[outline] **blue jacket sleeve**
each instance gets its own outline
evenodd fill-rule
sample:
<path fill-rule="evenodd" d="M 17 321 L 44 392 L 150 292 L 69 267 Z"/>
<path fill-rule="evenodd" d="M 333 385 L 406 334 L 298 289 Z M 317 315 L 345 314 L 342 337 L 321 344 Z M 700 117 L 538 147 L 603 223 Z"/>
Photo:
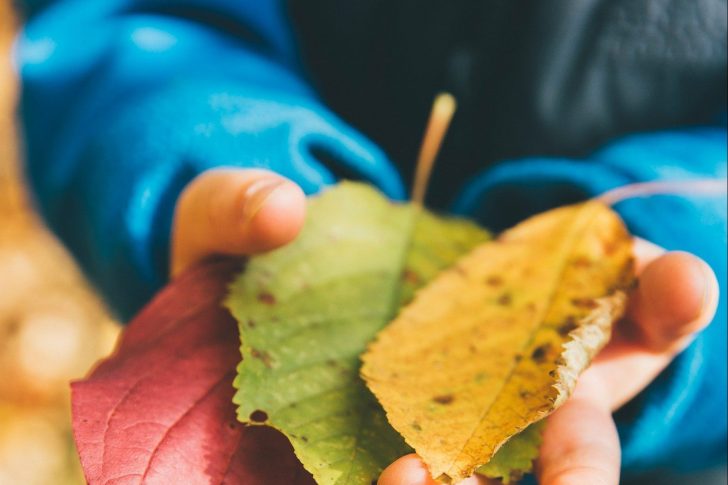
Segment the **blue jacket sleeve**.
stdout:
<path fill-rule="evenodd" d="M 176 197 L 184 185 L 199 172 L 215 166 L 259 167 L 272 169 L 298 182 L 309 194 L 343 176 L 368 180 L 395 198 L 403 194 L 397 173 L 380 150 L 324 108 L 300 76 L 282 0 L 180 0 L 163 2 L 151 0 L 65 0 L 51 5 L 30 21 L 18 39 L 15 55 L 23 86 L 21 113 L 26 138 L 29 177 L 42 212 L 122 318 L 130 317 L 166 279 L 170 222 Z"/>
<path fill-rule="evenodd" d="M 643 392 L 616 415 L 623 451 L 624 474 L 657 468 L 691 470 L 724 464 L 726 459 L 726 351 L 726 197 L 695 194 L 690 196 L 655 196 L 624 201 L 616 207 L 633 233 L 671 250 L 686 250 L 698 255 L 708 262 L 716 272 L 722 292 L 716 317 L 709 327 Z M 596 195 L 615 187 L 631 183 L 659 180 L 683 180 L 709 177 L 726 179 L 726 128 L 705 128 L 686 131 L 637 135 L 616 142 L 595 153 L 589 160 L 531 159 L 504 163 L 484 173 L 470 184 L 456 203 L 455 211 L 480 218 L 489 227 L 506 227 L 531 213 Z"/>

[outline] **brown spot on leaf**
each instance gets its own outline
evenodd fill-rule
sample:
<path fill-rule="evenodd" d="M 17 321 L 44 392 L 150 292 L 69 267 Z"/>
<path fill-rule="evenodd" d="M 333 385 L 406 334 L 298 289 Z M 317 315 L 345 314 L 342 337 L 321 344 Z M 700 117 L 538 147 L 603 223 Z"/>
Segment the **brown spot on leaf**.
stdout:
<path fill-rule="evenodd" d="M 276 299 L 274 295 L 270 293 L 266 292 L 262 292 L 258 294 L 258 301 L 259 301 L 264 304 L 269 305 L 275 305 L 276 303 Z"/>
<path fill-rule="evenodd" d="M 604 252 L 607 256 L 611 256 L 618 249 L 619 245 L 618 243 L 612 240 L 606 240 L 605 242 L 604 240 L 603 248 Z"/>
<path fill-rule="evenodd" d="M 500 305 L 505 306 L 509 306 L 512 302 L 512 297 L 510 293 L 504 293 L 497 299 L 497 303 Z"/>
<path fill-rule="evenodd" d="M 578 268 L 586 268 L 592 265 L 592 261 L 586 257 L 582 256 L 578 257 L 576 257 L 572 262 L 573 266 L 577 267 Z"/>
<path fill-rule="evenodd" d="M 575 307 L 579 308 L 588 309 L 594 309 L 598 307 L 597 303 L 594 299 L 590 298 L 576 298 L 572 299 L 572 303 Z"/>
<path fill-rule="evenodd" d="M 445 395 L 441 395 L 435 396 L 431 399 L 435 402 L 442 405 L 447 405 L 453 402 L 455 397 L 451 394 L 447 394 Z"/>
<path fill-rule="evenodd" d="M 259 423 L 263 423 L 267 421 L 268 417 L 267 413 L 261 410 L 255 410 L 250 414 L 249 419 L 252 422 Z"/>
<path fill-rule="evenodd" d="M 308 442 L 309 441 L 307 436 L 301 436 L 301 438 L 304 442 Z"/>
<path fill-rule="evenodd" d="M 412 422 L 411 425 L 411 427 L 417 431 L 421 431 L 422 429 L 419 423 L 417 422 Z"/>
<path fill-rule="evenodd" d="M 415 285 L 420 283 L 420 279 L 419 277 L 415 272 L 408 268 L 405 268 L 402 274 L 402 279 L 406 282 L 411 284 L 415 284 Z"/>
<path fill-rule="evenodd" d="M 252 319 L 248 319 L 247 322 L 247 326 L 252 329 L 253 328 L 255 328 L 256 324 L 256 322 Z"/>
<path fill-rule="evenodd" d="M 488 286 L 495 287 L 499 286 L 503 283 L 503 279 L 500 276 L 494 275 L 493 276 L 489 276 L 485 281 L 485 282 Z"/>
<path fill-rule="evenodd" d="M 255 348 L 251 348 L 251 357 L 258 359 L 268 368 L 272 368 L 272 359 L 269 353 L 265 351 L 261 351 Z"/>
<path fill-rule="evenodd" d="M 578 327 L 577 323 L 573 316 L 569 316 L 564 323 L 559 326 L 557 330 L 561 336 L 566 336 Z"/>
<path fill-rule="evenodd" d="M 632 291 L 638 287 L 638 278 L 635 277 L 634 270 L 635 262 L 634 258 L 631 258 L 623 267 L 619 275 L 617 282 L 609 288 L 609 294 L 611 294 L 618 290 Z"/>
<path fill-rule="evenodd" d="M 544 362 L 550 350 L 551 345 L 547 343 L 539 346 L 534 349 L 531 355 L 531 360 L 539 364 Z"/>

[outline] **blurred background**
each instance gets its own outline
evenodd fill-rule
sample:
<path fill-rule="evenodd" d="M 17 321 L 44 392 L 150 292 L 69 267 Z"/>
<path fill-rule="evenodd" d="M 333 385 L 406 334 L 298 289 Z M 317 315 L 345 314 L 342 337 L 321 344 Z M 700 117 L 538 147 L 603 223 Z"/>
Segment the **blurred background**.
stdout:
<path fill-rule="evenodd" d="M 110 352 L 119 332 L 119 325 L 112 321 L 65 250 L 47 230 L 32 209 L 32 204 L 23 186 L 14 116 L 17 88 L 9 56 L 17 21 L 9 1 L 0 0 L 0 376 L 0 485 L 71 484 L 84 483 L 73 444 L 70 424 L 69 381 L 84 376 L 96 360 Z"/>

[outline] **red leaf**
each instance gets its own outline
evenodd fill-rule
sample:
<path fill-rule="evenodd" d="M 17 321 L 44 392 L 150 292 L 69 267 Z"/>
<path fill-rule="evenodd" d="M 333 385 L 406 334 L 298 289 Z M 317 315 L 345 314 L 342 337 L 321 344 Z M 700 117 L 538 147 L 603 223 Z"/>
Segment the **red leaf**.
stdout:
<path fill-rule="evenodd" d="M 184 483 L 189 484 L 313 484 L 313 480 L 297 460 L 287 439 L 273 429 L 265 427 L 245 427 L 236 420 L 232 382 L 240 357 L 237 324 L 221 303 L 230 280 L 240 269 L 240 263 L 224 260 L 207 263 L 192 269 L 163 290 L 127 327 L 114 354 L 99 365 L 87 379 L 72 384 L 72 407 L 74 434 L 86 478 L 90 484 Z"/>

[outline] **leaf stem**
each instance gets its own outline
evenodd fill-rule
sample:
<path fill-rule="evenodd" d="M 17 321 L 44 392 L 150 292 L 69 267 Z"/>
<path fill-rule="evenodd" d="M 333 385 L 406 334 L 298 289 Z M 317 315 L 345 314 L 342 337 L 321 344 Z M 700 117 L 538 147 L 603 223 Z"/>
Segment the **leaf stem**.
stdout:
<path fill-rule="evenodd" d="M 629 184 L 612 189 L 595 198 L 606 205 L 614 205 L 627 199 L 661 194 L 668 195 L 675 195 L 682 194 L 698 196 L 712 196 L 728 193 L 728 180 L 724 178 L 705 178 L 680 181 L 659 181 Z"/>
<path fill-rule="evenodd" d="M 434 101 L 423 139 L 417 163 L 411 198 L 412 202 L 419 206 L 423 205 L 427 187 L 436 158 L 455 111 L 457 103 L 454 97 L 449 93 L 444 92 L 437 95 Z"/>

